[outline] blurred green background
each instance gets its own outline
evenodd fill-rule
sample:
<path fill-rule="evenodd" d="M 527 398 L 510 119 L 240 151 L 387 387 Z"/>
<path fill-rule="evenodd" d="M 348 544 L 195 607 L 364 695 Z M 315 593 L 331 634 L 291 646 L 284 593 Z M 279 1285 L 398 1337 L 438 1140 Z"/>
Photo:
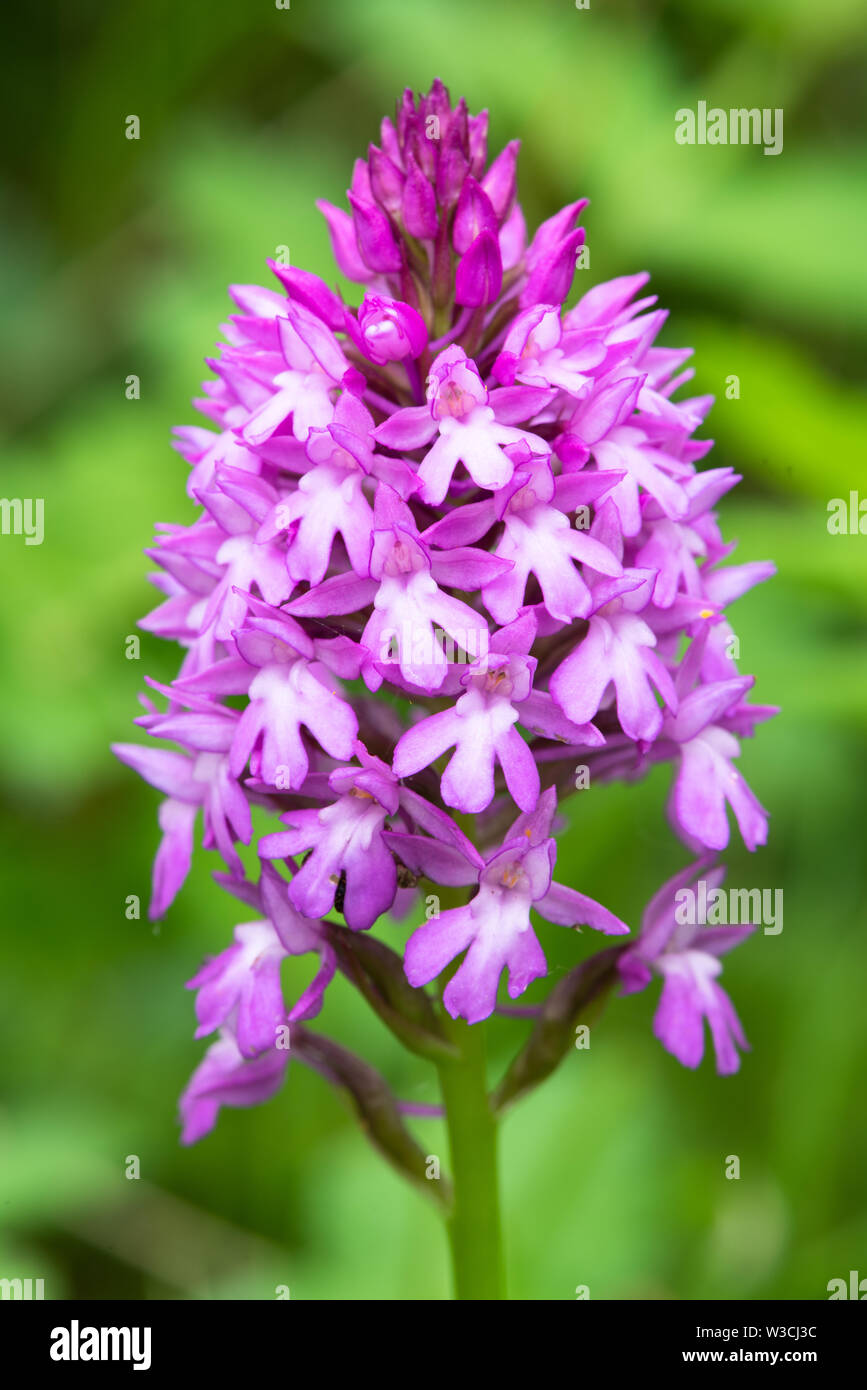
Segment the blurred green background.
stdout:
<path fill-rule="evenodd" d="M 45 544 L 0 537 L 0 650 L 3 961 L 0 1002 L 0 1276 L 45 1277 L 47 1297 L 271 1298 L 282 1283 L 299 1299 L 434 1299 L 448 1296 L 446 1250 L 435 1213 L 370 1151 L 337 1097 L 299 1065 L 278 1097 L 259 1110 L 223 1112 L 217 1131 L 191 1152 L 177 1146 L 175 1098 L 201 1055 L 184 980 L 227 941 L 237 910 L 208 877 L 217 862 L 200 852 L 188 886 L 160 928 L 124 918 L 126 895 L 148 896 L 158 797 L 108 756 L 108 741 L 129 738 L 144 673 L 170 678 L 177 652 L 144 635 L 140 662 L 125 659 L 125 639 L 155 600 L 142 553 L 156 521 L 190 520 L 183 462 L 167 446 L 170 426 L 194 420 L 190 408 L 235 282 L 267 282 L 264 260 L 288 244 L 293 262 L 334 278 L 316 196 L 341 202 L 351 169 L 404 85 L 425 89 L 437 73 L 475 109 L 490 107 L 492 150 L 521 137 L 520 188 L 530 226 L 582 194 L 592 262 L 575 286 L 646 268 L 671 316 L 663 341 L 696 348 L 697 389 L 715 393 L 713 463 L 735 465 L 745 481 L 721 509 L 741 559 L 775 558 L 781 573 L 734 609 L 743 669 L 757 673 L 756 698 L 785 708 L 743 751 L 743 770 L 772 815 L 770 845 L 752 857 L 733 844 L 728 883 L 785 889 L 784 933 L 754 938 L 726 961 L 725 976 L 753 1046 L 736 1078 L 685 1072 L 651 1037 L 658 987 L 610 1004 L 591 1041 L 503 1125 L 502 1168 L 510 1289 L 516 1299 L 571 1299 L 580 1283 L 596 1298 L 824 1298 L 828 1279 L 866 1268 L 864 754 L 867 725 L 867 538 L 827 534 L 827 501 L 867 487 L 864 83 L 867 13 L 861 0 L 706 0 L 680 3 L 441 0 L 295 0 L 286 11 L 265 0 L 156 0 L 115 8 L 83 0 L 7 16 L 4 94 L 8 143 L 2 189 L 3 495 L 46 498 Z M 640 787 L 594 789 L 575 798 L 558 874 L 633 921 L 661 880 L 687 860 L 663 819 L 669 772 L 660 768 Z M 785 108 L 785 151 L 676 146 L 673 112 L 702 98 L 711 105 Z M 433 1079 L 336 983 L 321 1024 L 380 1067 L 406 1099 L 434 1102 Z M 548 926 L 541 935 L 555 977 L 596 943 Z M 501 1071 L 527 1026 L 501 1019 L 492 1024 L 492 1069 Z M 415 1123 L 427 1152 L 446 1154 L 439 1123 Z M 740 1181 L 723 1177 L 728 1154 L 741 1157 Z M 129 373 L 141 377 L 141 400 L 124 399 Z M 125 1179 L 126 1155 L 140 1156 L 141 1180 Z M 140 116 L 141 140 L 124 138 L 127 115 Z M 724 398 L 728 375 L 740 377 L 740 399 Z"/>

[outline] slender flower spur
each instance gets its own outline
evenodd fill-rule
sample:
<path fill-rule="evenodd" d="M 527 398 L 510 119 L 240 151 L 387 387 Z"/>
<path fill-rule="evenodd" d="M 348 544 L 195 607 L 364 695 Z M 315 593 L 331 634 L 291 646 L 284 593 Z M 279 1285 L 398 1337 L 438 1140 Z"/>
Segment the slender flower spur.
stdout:
<path fill-rule="evenodd" d="M 164 795 L 150 915 L 163 916 L 186 879 L 197 833 L 223 860 L 216 882 L 239 901 L 239 926 L 188 982 L 196 992 L 197 1037 L 215 1037 L 180 1101 L 184 1143 L 211 1130 L 221 1108 L 263 1102 L 280 1089 L 290 1058 L 314 1068 L 345 1093 L 380 1151 L 442 1206 L 450 1232 L 459 1298 L 502 1297 L 495 1168 L 495 1113 L 546 1077 L 569 1047 L 576 1021 L 601 995 L 664 980 L 654 1033 L 685 1066 L 698 1065 L 708 1020 L 721 1073 L 736 1070 L 745 1032 L 717 979 L 720 955 L 749 931 L 678 927 L 671 895 L 711 864 L 730 839 L 729 810 L 749 850 L 765 843 L 768 817 L 736 767 L 740 739 L 775 711 L 746 702 L 752 679 L 734 665 L 726 606 L 774 571 L 770 564 L 730 565 L 713 507 L 738 480 L 730 468 L 698 468 L 712 443 L 696 438 L 712 399 L 681 394 L 689 352 L 656 345 L 665 317 L 641 272 L 597 285 L 566 308 L 583 234 L 577 200 L 528 235 L 516 190 L 517 141 L 488 162 L 486 113 L 474 116 L 437 81 L 425 97 L 406 92 L 353 173 L 346 208 L 321 202 L 339 272 L 360 288 L 352 304 L 312 272 L 273 262 L 274 287 L 232 286 L 233 312 L 196 407 L 210 423 L 177 432 L 198 516 L 191 526 L 161 525 L 150 553 L 162 602 L 141 625 L 184 650 L 176 681 L 150 684 L 137 723 L 153 742 L 116 746 L 115 753 Z M 596 781 L 635 777 L 657 760 L 672 763 L 671 825 L 698 860 L 653 898 L 639 934 L 582 891 L 557 855 L 558 801 L 572 790 L 576 762 Z M 413 1112 L 365 1062 L 312 1026 L 337 972 L 356 987 L 396 1037 L 438 1067 L 455 1183 L 426 1181 L 424 1155 L 405 1122 Z M 482 1021 L 547 973 L 542 922 L 613 938 L 550 990 L 511 1069 L 488 1095 Z M 284 998 L 280 963 L 291 954 L 314 957 L 314 979 L 300 998 Z M 387 913 L 408 924 L 403 960 L 375 934 Z M 253 805 L 274 823 L 253 847 Z"/>

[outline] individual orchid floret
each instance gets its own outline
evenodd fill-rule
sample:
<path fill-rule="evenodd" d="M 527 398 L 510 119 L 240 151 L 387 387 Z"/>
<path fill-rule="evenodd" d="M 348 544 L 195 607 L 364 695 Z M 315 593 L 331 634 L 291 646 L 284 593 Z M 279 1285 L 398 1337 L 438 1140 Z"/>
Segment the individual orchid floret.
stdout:
<path fill-rule="evenodd" d="M 447 660 L 438 631 L 451 637 L 462 650 L 477 654 L 488 650 L 488 624 L 467 604 L 442 591 L 437 582 L 438 561 L 420 538 L 411 509 L 392 491 L 381 484 L 377 496 L 369 575 L 378 585 L 373 602 L 373 610 L 362 635 L 362 644 L 381 664 L 395 663 L 406 682 L 433 691 L 442 685 L 447 669 Z M 451 558 L 451 564 L 464 571 L 461 587 L 478 588 L 485 579 L 503 571 L 505 565 L 483 552 L 468 552 Z M 440 565 L 448 563 L 448 556 L 439 560 Z"/>
<path fill-rule="evenodd" d="M 213 1129 L 221 1106 L 244 1107 L 260 1104 L 275 1095 L 284 1081 L 290 1051 L 274 1046 L 250 1061 L 245 1058 L 231 1032 L 225 1029 L 216 1042 L 211 1045 L 180 1098 L 179 1106 L 182 1129 L 181 1142 L 188 1145 L 196 1142 Z"/>
<path fill-rule="evenodd" d="M 260 921 L 243 924 L 235 928 L 233 944 L 202 967 L 187 984 L 188 988 L 197 990 L 196 1011 L 198 1022 L 196 1038 L 205 1037 L 230 1021 L 240 1051 L 245 1058 L 254 1057 L 274 1045 L 280 1028 L 286 1022 L 286 1010 L 280 982 L 280 965 L 287 954 L 270 922 Z"/>
<path fill-rule="evenodd" d="M 457 203 L 452 231 L 452 243 L 456 252 L 461 255 L 466 253 L 479 236 L 486 232 L 496 239 L 499 228 L 499 219 L 488 193 L 475 179 L 468 175 L 465 180 Z"/>
<path fill-rule="evenodd" d="M 562 304 L 568 295 L 574 276 L 577 252 L 585 240 L 584 228 L 573 228 L 576 218 L 587 204 L 586 198 L 569 205 L 540 225 L 527 251 L 526 260 L 528 275 L 519 300 L 520 308 L 525 309 L 537 304 Z"/>
<path fill-rule="evenodd" d="M 547 451 L 542 440 L 528 432 L 497 421 L 477 367 L 461 348 L 454 346 L 444 350 L 433 362 L 428 379 L 428 405 L 399 410 L 374 430 L 375 439 L 385 447 L 400 450 L 418 449 L 436 439 L 418 470 L 421 500 L 437 506 L 444 500 L 457 465 L 462 462 L 478 487 L 495 490 L 506 485 L 512 477 L 514 466 L 503 447 L 525 441 L 542 453 Z"/>
<path fill-rule="evenodd" d="M 386 152 L 371 143 L 368 147 L 368 164 L 369 186 L 371 195 L 385 211 L 393 216 L 399 213 L 406 176 L 400 166 Z"/>
<path fill-rule="evenodd" d="M 395 749 L 394 768 L 399 777 L 409 776 L 430 764 L 451 747 L 456 749 L 441 780 L 441 792 L 445 803 L 469 814 L 483 810 L 494 797 L 494 762 L 501 765 L 510 794 L 521 810 L 530 811 L 535 806 L 540 790 L 539 774 L 531 751 L 515 727 L 520 715 L 516 705 L 530 693 L 536 661 L 525 656 L 491 654 L 480 663 L 475 663 L 461 680 L 466 690 L 453 707 L 422 720 L 405 733 Z"/>
<path fill-rule="evenodd" d="M 438 223 L 436 197 L 434 190 L 411 153 L 407 159 L 407 172 L 401 198 L 400 218 L 407 233 L 411 236 L 420 240 L 431 241 L 437 235 Z"/>
<path fill-rule="evenodd" d="M 252 833 L 249 804 L 229 771 L 227 751 L 233 736 L 234 720 L 216 715 L 212 722 L 223 726 L 210 741 L 224 742 L 226 752 L 200 751 L 193 755 L 129 744 L 112 744 L 112 751 L 123 762 L 132 767 L 149 783 L 165 793 L 167 798 L 160 807 L 159 818 L 162 840 L 154 863 L 152 896 L 149 913 L 152 920 L 163 917 L 187 878 L 192 858 L 195 819 L 200 808 L 204 813 L 204 844 L 217 846 L 230 868 L 241 868 L 234 841 L 249 843 Z"/>
<path fill-rule="evenodd" d="M 195 1037 L 204 1037 L 218 1029 L 229 1029 L 245 1059 L 288 1041 L 288 1024 L 298 1019 L 310 1019 L 320 1012 L 324 995 L 336 969 L 335 953 L 320 924 L 298 913 L 286 893 L 288 885 L 270 865 L 264 865 L 257 886 L 242 878 L 225 876 L 221 885 L 264 914 L 265 919 L 236 926 L 233 944 L 205 964 L 188 983 L 189 990 L 197 990 L 196 1016 L 200 1023 Z M 308 955 L 311 951 L 320 956 L 320 964 L 312 982 L 287 1012 L 281 985 L 281 964 L 289 956 Z"/>
<path fill-rule="evenodd" d="M 297 910 L 288 895 L 288 884 L 271 864 L 262 863 L 258 883 L 236 875 L 214 875 L 222 887 L 248 905 L 261 913 L 275 934 L 282 952 L 281 958 L 315 954 L 320 959 L 314 977 L 284 1015 L 288 1023 L 315 1018 L 321 1011 L 327 989 L 337 969 L 336 953 L 323 923 L 305 916 Z M 282 1019 L 278 1039 L 286 1040 Z M 255 971 L 255 959 L 250 966 Z M 273 938 L 265 938 L 273 945 Z"/>
<path fill-rule="evenodd" d="M 525 443 L 510 448 L 510 454 L 519 470 L 497 499 L 504 531 L 493 553 L 511 566 L 505 573 L 490 580 L 482 589 L 483 602 L 498 623 L 512 623 L 524 603 L 529 578 L 534 576 L 538 582 L 544 604 L 550 616 L 566 624 L 589 614 L 593 605 L 591 591 L 578 566 L 581 562 L 599 574 L 620 579 L 624 573 L 620 559 L 590 531 L 570 525 L 570 514 L 580 507 L 584 510 L 611 486 L 609 479 L 592 474 L 567 474 L 554 478 L 548 458 L 533 457 Z"/>
<path fill-rule="evenodd" d="M 249 664 L 260 666 L 248 688 L 250 703 L 241 718 L 232 748 L 231 767 L 237 777 L 255 747 L 259 746 L 258 773 L 265 781 L 286 790 L 302 785 L 310 762 L 300 733 L 303 725 L 332 757 L 348 758 L 357 733 L 357 720 L 350 706 L 336 690 L 333 677 L 321 663 L 310 662 L 282 644 L 282 639 L 252 630 L 236 634 L 237 647 Z"/>
<path fill-rule="evenodd" d="M 514 207 L 517 189 L 517 160 L 520 148 L 520 141 L 512 139 L 492 161 L 481 180 L 481 187 L 487 196 L 496 216 L 501 223 L 505 222 Z"/>
<path fill-rule="evenodd" d="M 679 747 L 679 766 L 672 789 L 669 811 L 672 822 L 688 843 L 719 851 L 728 846 L 729 830 L 726 805 L 731 807 L 747 848 L 752 851 L 767 841 L 767 814 L 733 762 L 740 752 L 738 739 L 718 721 L 738 704 L 754 682 L 750 676 L 700 686 L 681 698 L 677 714 L 666 718 L 662 731 L 663 737 L 673 739 Z"/>
<path fill-rule="evenodd" d="M 472 309 L 493 304 L 499 297 L 503 282 L 503 264 L 498 238 L 492 231 L 483 230 L 471 243 L 458 264 L 455 277 L 455 302 Z"/>
<path fill-rule="evenodd" d="M 362 258 L 358 246 L 353 219 L 348 213 L 323 199 L 317 199 L 316 208 L 321 212 L 327 223 L 334 260 L 340 272 L 350 280 L 359 283 L 369 283 L 374 277 L 370 269 Z"/>
<path fill-rule="evenodd" d="M 335 403 L 340 387 L 361 394 L 365 381 L 347 359 L 333 332 L 314 314 L 300 305 L 290 306 L 285 316 L 277 320 L 280 348 L 285 367 L 272 378 L 277 391 L 251 415 L 242 433 L 247 444 L 258 445 L 267 440 L 291 417 L 292 433 L 297 440 L 304 442 L 311 428 L 323 429 L 332 421 Z"/>
<path fill-rule="evenodd" d="M 427 331 L 425 323 L 419 312 L 407 303 L 367 292 L 355 316 L 346 311 L 346 328 L 359 351 L 372 362 L 379 365 L 420 357 L 427 345 Z"/>
<path fill-rule="evenodd" d="M 564 331 L 560 305 L 536 304 L 518 317 L 511 326 L 501 351 L 491 368 L 493 376 L 505 385 L 512 385 L 516 380 L 524 384 L 541 388 L 552 387 L 577 395 L 582 395 L 608 357 L 608 350 L 601 336 L 582 335 L 581 340 L 573 345 Z"/>
<path fill-rule="evenodd" d="M 516 723 L 578 746 L 599 746 L 604 740 L 593 724 L 575 725 L 562 717 L 548 694 L 532 691 L 536 660 L 520 651 L 521 643 L 516 624 L 511 634 L 506 628 L 494 637 L 489 655 L 471 665 L 460 681 L 464 691 L 454 706 L 421 720 L 404 734 L 395 748 L 393 767 L 396 774 L 405 778 L 428 766 L 451 746 L 456 749 L 441 779 L 440 788 L 444 802 L 469 815 L 484 810 L 494 798 L 494 767 L 499 762 L 512 800 L 524 812 L 533 812 L 540 793 L 540 779 L 533 753 L 517 729 Z M 526 625 L 530 637 L 535 630 L 535 622 Z"/>
<path fill-rule="evenodd" d="M 358 197 L 350 191 L 348 197 L 352 212 L 356 240 L 362 262 L 372 271 L 383 274 L 399 272 L 402 267 L 402 254 L 389 219 L 375 203 L 363 197 Z"/>
<path fill-rule="evenodd" d="M 715 608 L 722 606 L 712 597 L 706 582 L 709 571 L 700 563 L 709 556 L 709 541 L 703 533 L 702 522 L 710 506 L 740 480 L 731 468 L 707 470 L 689 480 L 683 486 L 689 500 L 689 509 L 682 521 L 676 522 L 668 519 L 657 501 L 649 499 L 644 507 L 642 532 L 636 539 L 635 563 L 638 567 L 655 569 L 657 573 L 652 600 L 657 607 L 669 608 L 681 593 L 709 598 Z"/>
<path fill-rule="evenodd" d="M 654 1033 L 664 1047 L 686 1067 L 697 1068 L 704 1054 L 704 1020 L 709 1024 L 719 1074 L 732 1074 L 739 1069 L 738 1048 L 748 1047 L 741 1023 L 727 994 L 716 981 L 723 968 L 718 957 L 735 946 L 755 930 L 754 925 L 711 926 L 686 920 L 695 915 L 683 911 L 683 897 L 694 891 L 697 880 L 703 878 L 708 892 L 718 888 L 725 875 L 725 868 L 712 868 L 712 855 L 688 866 L 661 887 L 644 912 L 640 937 L 618 959 L 624 994 L 640 991 L 650 982 L 654 971 L 663 977 L 663 990 L 654 1020 Z"/>
<path fill-rule="evenodd" d="M 184 683 L 184 689 L 216 695 L 247 694 L 250 700 L 236 725 L 231 746 L 230 769 L 237 778 L 255 753 L 257 773 L 270 785 L 289 791 L 302 785 L 310 760 L 300 732 L 303 725 L 332 757 L 350 758 L 358 730 L 356 715 L 339 692 L 333 675 L 321 661 L 313 660 L 313 643 L 290 617 L 277 613 L 273 616 L 251 618 L 249 625 L 234 635 L 238 656 L 227 658 Z M 267 614 L 267 605 L 258 605 Z"/>
<path fill-rule="evenodd" d="M 622 579 L 606 580 L 600 575 L 587 577 L 594 591 L 594 611 L 585 637 L 555 671 L 550 682 L 551 693 L 563 712 L 576 723 L 591 721 L 603 703 L 608 689 L 612 687 L 620 725 L 629 738 L 652 742 L 662 727 L 663 713 L 654 696 L 653 687 L 658 690 L 669 709 L 676 710 L 677 698 L 672 679 L 654 649 L 658 637 L 638 613 L 647 603 L 647 591 L 655 576 L 650 571 L 626 570 Z M 604 503 L 590 532 L 615 550 L 619 549 L 617 515 L 612 501 Z"/>
<path fill-rule="evenodd" d="M 329 776 L 329 786 L 338 798 L 321 810 L 294 810 L 280 817 L 291 829 L 266 836 L 259 843 L 259 854 L 268 859 L 288 858 L 302 853 L 308 856 L 289 884 L 289 898 L 296 908 L 308 918 L 323 917 L 332 907 L 339 889 L 342 911 L 348 926 L 355 930 L 368 930 L 392 905 L 397 889 L 396 863 L 381 834 L 387 816 L 397 812 L 399 797 L 396 778 L 382 761 L 368 754 L 363 745 L 356 744 L 356 753 L 361 763 L 361 768 L 340 768 Z"/>
<path fill-rule="evenodd" d="M 584 392 L 578 403 L 562 421 L 563 429 L 554 442 L 554 452 L 563 461 L 565 471 L 570 472 L 582 468 L 591 457 L 593 445 L 604 439 L 615 427 L 633 416 L 642 381 L 640 376 L 626 376 L 615 380 L 606 379 L 594 383 L 589 391 Z M 624 478 L 626 474 L 610 470 L 607 475 L 612 486 Z"/>
<path fill-rule="evenodd" d="M 364 406 L 347 391 L 337 401 L 332 422 L 325 429 L 311 428 L 304 448 L 311 466 L 299 480 L 297 489 L 271 511 L 268 524 L 259 532 L 263 540 L 284 531 L 289 533 L 284 563 L 293 581 L 316 585 L 325 578 L 337 534 L 342 538 L 355 573 L 366 573 L 374 514 L 362 488 L 371 467 L 373 452 L 370 435 L 374 420 Z"/>
<path fill-rule="evenodd" d="M 530 907 L 548 920 L 571 926 L 583 923 L 609 934 L 625 934 L 630 929 L 606 909 L 573 889 L 551 882 L 557 846 L 549 834 L 556 802 L 551 789 L 542 796 L 533 815 L 518 817 L 501 845 L 485 859 L 468 860 L 466 881 L 478 883 L 478 891 L 465 907 L 446 910 L 417 929 L 406 946 L 406 972 L 411 984 L 420 986 L 436 978 L 454 958 L 466 950 L 467 956 L 444 990 L 443 1001 L 450 1014 L 474 1024 L 489 1016 L 495 1007 L 500 975 L 507 970 L 509 997 L 518 998 L 533 980 L 545 974 L 547 962 L 530 923 Z M 425 848 L 416 844 L 404 851 L 423 873 L 426 856 Z"/>
<path fill-rule="evenodd" d="M 619 513 L 623 536 L 636 536 L 641 528 L 640 487 L 659 504 L 665 515 L 674 520 L 684 519 L 689 509 L 689 500 L 683 485 L 691 473 L 691 468 L 659 448 L 649 445 L 643 432 L 632 426 L 623 425 L 611 430 L 607 436 L 593 445 L 592 454 L 600 470 L 616 471 L 621 475 L 611 494 Z"/>
<path fill-rule="evenodd" d="M 271 510 L 279 504 L 279 494 L 266 480 L 243 471 L 219 465 L 215 471 L 212 486 L 196 493 L 197 498 L 212 516 L 221 533 L 221 540 L 214 557 L 216 564 L 223 567 L 221 576 L 211 593 L 201 618 L 201 626 L 206 629 L 213 621 L 217 640 L 229 642 L 233 628 L 242 625 L 248 611 L 244 593 L 254 588 L 271 604 L 280 604 L 289 598 L 294 583 L 287 573 L 285 555 L 281 546 L 257 533 Z M 181 542 L 170 539 L 157 553 L 162 559 L 166 550 L 180 550 Z"/>

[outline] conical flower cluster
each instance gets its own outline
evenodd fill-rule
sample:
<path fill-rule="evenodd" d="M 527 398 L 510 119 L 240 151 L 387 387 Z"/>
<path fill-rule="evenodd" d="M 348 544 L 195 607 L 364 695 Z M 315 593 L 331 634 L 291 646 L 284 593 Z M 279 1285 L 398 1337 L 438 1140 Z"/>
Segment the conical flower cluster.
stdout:
<path fill-rule="evenodd" d="M 194 979 L 200 1036 L 219 1034 L 181 1102 L 187 1140 L 208 1131 L 221 1104 L 253 1104 L 279 1087 L 289 1053 L 278 1041 L 289 1024 L 315 1016 L 336 968 L 346 969 L 346 937 L 370 931 L 385 912 L 422 923 L 409 933 L 404 964 L 409 985 L 420 989 L 462 956 L 443 993 L 446 1009 L 474 1024 L 493 1012 L 503 974 L 513 999 L 547 969 L 529 912 L 560 925 L 624 936 L 628 925 L 556 875 L 556 803 L 580 784 L 636 775 L 658 759 L 672 762 L 671 824 L 693 852 L 722 851 L 729 839 L 729 808 L 750 850 L 766 841 L 766 814 L 736 768 L 740 739 L 771 711 L 745 703 L 753 678 L 738 673 L 726 607 L 773 569 L 769 564 L 730 565 L 713 508 L 738 479 L 730 468 L 698 468 L 712 444 L 696 438 L 712 399 L 681 395 L 689 352 L 655 345 L 665 318 L 641 273 L 599 284 L 565 309 L 585 231 L 576 225 L 584 200 L 563 208 L 528 237 L 516 189 L 517 141 L 488 163 L 485 114 L 472 116 L 437 82 L 425 98 L 406 94 L 353 174 L 346 211 L 323 202 L 338 269 L 364 289 L 357 309 L 311 272 L 272 263 L 277 287 L 233 286 L 234 312 L 197 406 L 213 427 L 182 428 L 177 440 L 201 514 L 191 526 L 163 525 L 151 552 L 163 601 L 142 625 L 185 649 L 178 677 L 138 721 L 156 745 L 121 745 L 115 751 L 164 794 L 151 913 L 161 917 L 185 880 L 201 810 L 203 843 L 223 856 L 221 883 L 251 909 L 251 918 Z M 666 981 L 661 1041 L 691 1066 L 702 1057 L 702 1017 L 710 1020 L 721 1070 L 734 1070 L 743 1033 L 728 1000 L 715 983 L 718 951 L 700 940 L 675 953 L 657 899 L 650 926 L 621 958 L 628 987 L 640 987 L 656 965 Z M 303 952 L 319 956 L 314 981 L 300 1000 L 283 999 L 280 961 Z M 259 870 L 245 871 L 237 847 L 252 842 L 252 804 L 272 812 L 275 828 L 257 841 Z M 464 888 L 465 905 L 436 911 L 437 887 Z"/>

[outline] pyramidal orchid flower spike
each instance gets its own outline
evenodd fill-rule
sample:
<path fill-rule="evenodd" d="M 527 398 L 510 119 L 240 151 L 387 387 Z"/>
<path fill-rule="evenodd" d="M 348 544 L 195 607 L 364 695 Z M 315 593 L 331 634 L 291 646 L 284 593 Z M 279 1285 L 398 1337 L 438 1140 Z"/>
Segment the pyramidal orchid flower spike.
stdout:
<path fill-rule="evenodd" d="M 698 468 L 712 444 L 697 437 L 712 399 L 684 394 L 689 352 L 656 345 L 665 318 L 642 272 L 597 285 L 566 308 L 581 244 L 583 199 L 554 214 L 529 239 L 516 190 L 517 141 L 487 162 L 487 114 L 473 116 L 437 81 L 425 97 L 407 91 L 353 175 L 346 208 L 321 202 L 339 272 L 360 288 L 353 304 L 311 272 L 273 262 L 274 287 L 232 286 L 235 307 L 196 406 L 209 423 L 177 432 L 198 516 L 191 526 L 161 525 L 151 551 L 161 603 L 141 625 L 183 648 L 178 677 L 169 687 L 150 680 L 138 724 L 148 739 L 114 751 L 163 795 L 150 916 L 162 917 L 184 884 L 196 839 L 221 858 L 216 882 L 239 901 L 239 926 L 188 982 L 196 994 L 196 1036 L 212 1040 L 180 1101 L 184 1143 L 200 1140 L 224 1108 L 259 1104 L 280 1089 L 290 1058 L 312 1067 L 343 1091 L 381 1152 L 443 1208 L 450 1232 L 459 1298 L 502 1297 L 495 1165 L 495 1114 L 544 1079 L 572 1045 L 576 1020 L 604 995 L 663 981 L 654 1034 L 688 1068 L 700 1063 L 707 1021 L 720 1073 L 736 1071 L 747 1037 L 719 978 L 721 956 L 752 929 L 680 924 L 675 895 L 703 875 L 715 886 L 724 872 L 713 863 L 735 827 L 750 851 L 766 842 L 767 815 L 737 768 L 740 740 L 775 711 L 747 703 L 752 680 L 735 667 L 727 605 L 774 572 L 770 563 L 732 565 L 713 508 L 738 479 L 730 468 Z M 584 892 L 558 856 L 557 831 L 580 764 L 591 783 L 634 778 L 658 760 L 672 765 L 671 826 L 697 860 L 653 896 L 637 932 Z M 337 972 L 358 990 L 398 1039 L 438 1068 L 454 1179 L 427 1180 L 424 1153 L 406 1124 L 413 1112 L 369 1065 L 313 1027 Z M 533 1014 L 526 1043 L 495 1091 L 487 1092 L 483 1021 L 545 976 L 549 923 L 570 931 L 590 928 L 610 942 L 553 986 Z M 312 981 L 299 998 L 284 997 L 280 964 L 294 955 L 311 956 Z M 386 913 L 407 925 L 403 959 L 376 935 Z M 252 806 L 273 824 L 254 844 Z"/>

